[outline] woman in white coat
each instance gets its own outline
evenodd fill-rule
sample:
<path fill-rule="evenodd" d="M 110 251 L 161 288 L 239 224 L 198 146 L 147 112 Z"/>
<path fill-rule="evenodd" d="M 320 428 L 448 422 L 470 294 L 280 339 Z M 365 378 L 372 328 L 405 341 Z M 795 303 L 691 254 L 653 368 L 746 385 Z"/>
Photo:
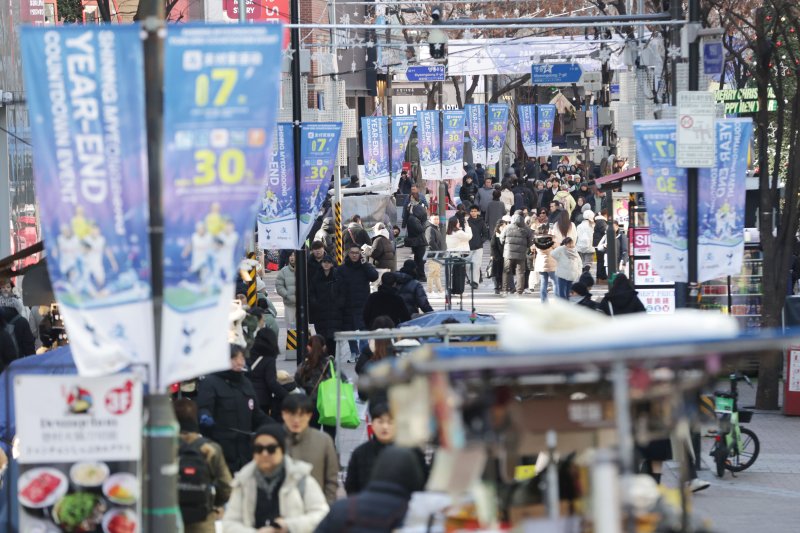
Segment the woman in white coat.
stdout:
<path fill-rule="evenodd" d="M 579 224 L 577 228 L 576 249 L 581 258 L 583 266 L 592 266 L 595 249 L 592 245 L 593 241 L 594 227 L 594 213 L 590 210 L 583 211 L 583 221 Z"/>
<path fill-rule="evenodd" d="M 453 217 L 448 220 L 446 231 L 446 242 L 447 250 L 451 252 L 470 252 L 469 242 L 472 237 L 472 231 L 470 225 L 462 222 L 458 217 Z"/>
<path fill-rule="evenodd" d="M 321 488 L 311 474 L 311 464 L 289 458 L 285 453 L 285 434 L 281 425 L 271 424 L 258 428 L 253 441 L 253 460 L 242 468 L 235 476 L 232 484 L 233 490 L 223 518 L 223 532 L 228 533 L 312 533 L 330 510 Z"/>

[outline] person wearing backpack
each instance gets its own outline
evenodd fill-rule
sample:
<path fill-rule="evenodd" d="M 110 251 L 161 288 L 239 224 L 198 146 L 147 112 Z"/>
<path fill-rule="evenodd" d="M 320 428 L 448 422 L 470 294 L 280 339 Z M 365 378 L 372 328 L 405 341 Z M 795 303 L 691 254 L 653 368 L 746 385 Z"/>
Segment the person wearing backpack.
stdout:
<path fill-rule="evenodd" d="M 185 533 L 215 533 L 215 522 L 230 497 L 232 476 L 225 461 L 221 447 L 212 441 L 202 437 L 199 433 L 197 406 L 193 401 L 187 398 L 179 398 L 173 402 L 173 408 L 180 427 L 178 460 L 179 464 L 178 484 L 179 502 Z"/>
<path fill-rule="evenodd" d="M 36 354 L 35 340 L 28 321 L 25 317 L 25 309 L 20 299 L 13 293 L 14 285 L 11 279 L 4 278 L 0 280 L 0 313 L 6 322 L 4 329 L 12 338 L 13 343 L 16 349 L 18 358 Z"/>

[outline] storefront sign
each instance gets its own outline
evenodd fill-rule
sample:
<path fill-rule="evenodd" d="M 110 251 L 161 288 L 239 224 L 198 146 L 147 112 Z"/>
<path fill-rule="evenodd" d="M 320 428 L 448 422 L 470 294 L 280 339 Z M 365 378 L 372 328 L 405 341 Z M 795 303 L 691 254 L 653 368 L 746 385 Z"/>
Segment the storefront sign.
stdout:
<path fill-rule="evenodd" d="M 632 251 L 631 255 L 636 256 L 645 256 L 650 255 L 650 229 L 645 227 L 646 228 L 631 228 L 630 233 L 631 249 Z"/>
<path fill-rule="evenodd" d="M 674 289 L 637 289 L 639 299 L 641 300 L 649 314 L 670 314 L 675 312 L 675 293 Z"/>
<path fill-rule="evenodd" d="M 671 282 L 663 278 L 654 270 L 652 262 L 649 260 L 634 260 L 634 282 L 635 286 L 669 285 Z"/>
<path fill-rule="evenodd" d="M 758 88 L 747 88 L 745 89 L 733 89 L 717 90 L 714 94 L 716 102 L 724 103 L 726 115 L 757 113 L 759 109 L 758 92 Z M 777 111 L 778 107 L 776 97 L 774 90 L 770 87 L 768 90 L 768 111 Z"/>
<path fill-rule="evenodd" d="M 112 376 L 91 378 L 76 376 L 17 376 L 14 381 L 16 427 L 19 446 L 20 473 L 17 483 L 20 531 L 78 531 L 76 524 L 80 524 L 80 531 L 142 531 L 140 510 L 142 418 L 142 386 L 133 374 L 118 374 Z"/>

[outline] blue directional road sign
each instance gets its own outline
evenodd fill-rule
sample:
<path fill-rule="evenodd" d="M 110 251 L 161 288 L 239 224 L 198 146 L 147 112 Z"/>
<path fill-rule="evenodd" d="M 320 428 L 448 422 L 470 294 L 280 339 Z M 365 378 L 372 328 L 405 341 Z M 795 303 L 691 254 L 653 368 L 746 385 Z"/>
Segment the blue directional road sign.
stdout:
<path fill-rule="evenodd" d="M 445 65 L 436 65 L 430 66 L 416 65 L 414 66 L 409 66 L 406 73 L 407 80 L 410 82 L 424 82 L 445 81 Z"/>
<path fill-rule="evenodd" d="M 531 81 L 532 85 L 568 85 L 580 82 L 583 74 L 583 70 L 580 64 L 572 63 L 544 63 L 542 64 L 536 64 L 532 65 Z"/>
<path fill-rule="evenodd" d="M 703 44 L 703 56 L 704 74 L 709 75 L 718 75 L 722 73 L 724 66 L 724 53 L 722 41 L 715 41 L 713 42 L 708 42 Z"/>

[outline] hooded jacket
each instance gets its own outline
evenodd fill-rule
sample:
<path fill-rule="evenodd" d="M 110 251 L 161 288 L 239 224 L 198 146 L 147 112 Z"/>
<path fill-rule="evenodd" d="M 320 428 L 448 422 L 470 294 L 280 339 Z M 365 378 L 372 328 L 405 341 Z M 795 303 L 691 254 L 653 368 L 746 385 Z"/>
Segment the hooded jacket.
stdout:
<path fill-rule="evenodd" d="M 402 322 L 408 321 L 411 317 L 406 305 L 395 287 L 389 287 L 382 284 L 377 291 L 369 295 L 364 306 L 363 313 L 364 323 L 368 329 L 372 329 L 372 322 L 379 316 L 385 315 L 392 319 L 396 325 Z"/>
<path fill-rule="evenodd" d="M 343 240 L 345 255 L 351 246 L 356 245 L 360 248 L 364 245 L 371 245 L 371 240 L 368 233 L 359 223 L 352 222 L 343 230 Z"/>
<path fill-rule="evenodd" d="M 376 225 L 376 234 L 372 242 L 372 251 L 371 258 L 376 268 L 383 269 L 388 269 L 392 272 L 396 270 L 396 259 L 394 247 L 390 240 L 388 230 L 381 225 Z"/>
<path fill-rule="evenodd" d="M 579 255 L 576 249 L 563 246 L 559 246 L 550 252 L 550 257 L 556 261 L 555 274 L 558 277 L 573 282 L 578 281 L 582 272 L 582 263 Z"/>
<path fill-rule="evenodd" d="M 405 240 L 405 245 L 409 247 L 424 246 L 428 244 L 425 240 L 425 225 L 427 221 L 427 210 L 425 206 L 421 204 L 416 204 L 411 208 L 411 212 L 407 220 L 407 236 Z"/>
<path fill-rule="evenodd" d="M 315 241 L 319 241 L 323 242 L 326 253 L 332 256 L 335 256 L 335 239 L 334 241 L 335 230 L 334 221 L 330 216 L 323 219 L 321 228 L 316 233 L 312 242 Z"/>
<path fill-rule="evenodd" d="M 599 305 L 599 310 L 610 316 L 640 312 L 646 312 L 646 309 L 638 297 L 638 292 L 630 287 L 626 287 L 618 289 L 613 289 L 607 293 Z"/>
<path fill-rule="evenodd" d="M 278 272 L 276 279 L 276 291 L 283 301 L 285 306 L 296 307 L 296 283 L 295 266 L 287 265 Z"/>
<path fill-rule="evenodd" d="M 489 239 L 488 230 L 485 221 L 481 216 L 474 218 L 468 216 L 466 220 L 472 231 L 472 236 L 469 242 L 469 246 L 470 250 L 475 250 L 482 249 L 484 244 Z"/>
<path fill-rule="evenodd" d="M 468 206 L 477 202 L 478 187 L 475 181 L 475 176 L 468 174 L 463 178 L 459 194 L 462 203 Z M 472 178 L 472 181 L 468 183 L 467 181 L 467 177 Z"/>
<path fill-rule="evenodd" d="M 532 230 L 526 225 L 523 217 L 520 213 L 514 215 L 512 222 L 507 228 L 505 232 L 503 257 L 507 260 L 526 260 L 528 249 L 533 245 L 534 237 Z"/>
<path fill-rule="evenodd" d="M 420 282 L 408 274 L 403 272 L 395 272 L 398 290 L 398 294 L 402 299 L 409 314 L 412 315 L 419 312 L 428 313 L 433 311 L 428 300 L 427 295 L 423 286 Z"/>
<path fill-rule="evenodd" d="M 343 292 L 346 296 L 342 326 L 345 330 L 355 328 L 360 324 L 363 314 L 363 310 L 370 292 L 370 283 L 378 279 L 378 273 L 374 266 L 366 262 L 363 263 L 359 261 L 353 262 L 347 255 L 343 264 L 336 268 L 337 277 L 341 280 Z"/>
<path fill-rule="evenodd" d="M 329 507 L 318 483 L 311 475 L 311 464 L 296 460 L 285 454 L 284 459 L 285 478 L 278 493 L 281 516 L 285 520 L 290 533 L 312 533 L 329 511 Z M 222 523 L 224 533 L 256 533 L 263 524 L 255 525 L 255 511 L 258 492 L 256 480 L 257 475 L 255 461 L 250 461 L 234 477 L 232 494 L 226 508 Z"/>
<path fill-rule="evenodd" d="M 586 218 L 577 226 L 576 248 L 579 253 L 593 253 L 594 251 L 593 241 L 594 227 L 593 219 Z M 584 214 L 589 214 L 593 215 L 592 211 L 584 211 Z"/>

